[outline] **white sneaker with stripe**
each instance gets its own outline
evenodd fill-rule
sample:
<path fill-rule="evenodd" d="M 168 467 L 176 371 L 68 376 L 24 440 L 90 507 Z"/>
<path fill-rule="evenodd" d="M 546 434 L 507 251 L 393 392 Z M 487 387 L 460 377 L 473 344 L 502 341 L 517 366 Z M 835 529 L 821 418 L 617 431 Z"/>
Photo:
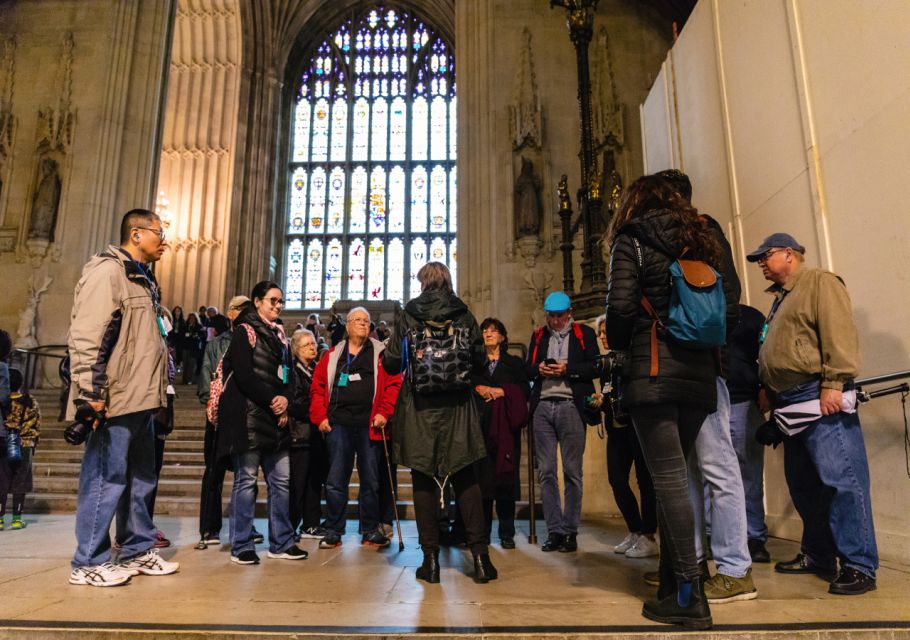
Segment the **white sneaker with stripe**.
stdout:
<path fill-rule="evenodd" d="M 87 566 L 75 568 L 72 571 L 69 579 L 69 583 L 75 585 L 83 585 L 101 587 L 107 587 L 123 585 L 129 582 L 131 578 L 131 574 L 121 569 L 117 566 L 109 562 L 96 566 Z"/>
<path fill-rule="evenodd" d="M 135 575 L 142 574 L 156 576 L 173 574 L 179 570 L 179 563 L 166 561 L 160 555 L 158 549 L 151 549 L 140 555 L 122 562 L 119 566 L 122 570 L 127 571 Z"/>

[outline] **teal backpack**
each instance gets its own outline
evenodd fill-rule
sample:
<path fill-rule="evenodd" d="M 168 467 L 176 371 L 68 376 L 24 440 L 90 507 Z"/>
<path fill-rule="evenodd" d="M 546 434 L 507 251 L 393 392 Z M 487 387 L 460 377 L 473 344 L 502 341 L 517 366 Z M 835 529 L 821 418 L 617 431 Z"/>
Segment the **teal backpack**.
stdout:
<path fill-rule="evenodd" d="M 683 254 L 670 264 L 670 299 L 667 323 L 662 321 L 646 297 L 642 295 L 642 305 L 652 318 L 651 337 L 651 377 L 656 376 L 658 372 L 657 341 L 657 327 L 661 327 L 677 342 L 693 348 L 715 348 L 724 345 L 726 340 L 726 300 L 723 288 L 722 276 L 704 261 L 683 259 L 688 249 L 684 249 Z M 637 238 L 633 237 L 639 268 L 643 266 L 641 246 Z"/>

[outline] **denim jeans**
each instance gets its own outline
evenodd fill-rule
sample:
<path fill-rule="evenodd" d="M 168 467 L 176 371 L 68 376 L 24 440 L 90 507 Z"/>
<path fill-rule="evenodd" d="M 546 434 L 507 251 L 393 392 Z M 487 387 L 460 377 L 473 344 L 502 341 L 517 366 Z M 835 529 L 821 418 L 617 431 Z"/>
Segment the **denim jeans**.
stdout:
<path fill-rule="evenodd" d="M 748 539 L 766 542 L 768 535 L 768 531 L 765 521 L 763 479 L 764 446 L 755 440 L 756 430 L 764 421 L 755 401 L 730 404 L 730 429 L 733 446 L 738 457 L 745 498 Z"/>
<path fill-rule="evenodd" d="M 359 502 L 361 529 L 364 534 L 376 531 L 379 524 L 378 475 L 379 455 L 378 450 L 383 444 L 369 439 L 369 426 L 354 427 L 335 424 L 326 436 L 329 458 L 329 468 L 325 485 L 327 514 L 325 528 L 342 536 L 345 532 L 349 487 L 356 452 L 359 481 Z"/>
<path fill-rule="evenodd" d="M 549 534 L 562 534 L 577 533 L 581 515 L 582 497 L 582 466 L 586 440 L 586 428 L 572 400 L 557 402 L 541 400 L 535 409 L 533 423 L 535 446 L 539 467 L 539 477 L 544 516 Z M 565 496 L 562 507 L 557 475 L 557 443 L 562 457 Z"/>
<path fill-rule="evenodd" d="M 660 561 L 662 566 L 671 565 L 672 571 L 678 579 L 691 580 L 699 574 L 693 537 L 695 531 L 686 462 L 705 419 L 708 411 L 693 406 L 664 403 L 652 405 L 630 407 L 629 412 L 654 484 L 657 500 L 658 518 L 660 533 Z"/>
<path fill-rule="evenodd" d="M 872 513 L 868 463 L 858 414 L 838 413 L 823 417 L 807 429 L 784 440 L 785 450 L 784 461 L 785 475 L 794 504 L 804 524 L 800 550 L 821 566 L 834 567 L 835 556 L 840 558 L 842 564 L 874 578 L 879 563 Z M 819 383 L 814 381 L 796 387 L 777 397 L 776 406 L 817 398 L 819 393 Z"/>
<path fill-rule="evenodd" d="M 744 577 L 752 563 L 748 547 L 745 501 L 740 469 L 737 456 L 732 443 L 730 428 L 730 404 L 729 395 L 724 379 L 717 377 L 717 410 L 707 416 L 695 442 L 694 449 L 688 459 L 690 497 L 694 508 L 696 552 L 699 560 L 706 559 L 704 534 L 705 530 L 705 491 L 707 490 L 711 528 L 711 550 L 719 573 L 736 578 Z"/>
<path fill-rule="evenodd" d="M 256 486 L 259 466 L 261 466 L 265 475 L 267 490 L 269 551 L 273 553 L 282 553 L 295 544 L 294 534 L 289 515 L 289 455 L 287 450 L 265 453 L 253 449 L 233 456 L 234 470 L 234 480 L 231 499 L 232 513 L 230 524 L 231 554 L 237 557 L 241 552 L 255 549 L 253 529 L 257 495 Z"/>
<path fill-rule="evenodd" d="M 142 411 L 110 418 L 88 436 L 81 466 L 75 524 L 77 547 L 71 564 L 73 568 L 98 565 L 110 560 L 111 544 L 109 530 L 115 515 L 122 524 L 118 533 L 121 537 L 120 558 L 127 559 L 141 554 L 153 547 L 156 533 L 148 507 L 151 493 L 156 488 L 154 431 L 151 411 Z"/>

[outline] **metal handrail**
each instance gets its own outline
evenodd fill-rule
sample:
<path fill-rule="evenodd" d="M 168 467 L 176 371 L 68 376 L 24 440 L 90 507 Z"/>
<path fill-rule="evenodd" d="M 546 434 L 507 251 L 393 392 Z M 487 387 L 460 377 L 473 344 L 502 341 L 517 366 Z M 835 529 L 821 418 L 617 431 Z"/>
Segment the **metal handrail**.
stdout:
<path fill-rule="evenodd" d="M 34 388 L 39 368 L 38 368 L 39 358 L 51 358 L 62 360 L 67 356 L 67 345 L 41 345 L 31 348 L 16 348 L 13 352 L 13 364 L 18 363 L 23 376 L 23 389 L 27 391 Z"/>

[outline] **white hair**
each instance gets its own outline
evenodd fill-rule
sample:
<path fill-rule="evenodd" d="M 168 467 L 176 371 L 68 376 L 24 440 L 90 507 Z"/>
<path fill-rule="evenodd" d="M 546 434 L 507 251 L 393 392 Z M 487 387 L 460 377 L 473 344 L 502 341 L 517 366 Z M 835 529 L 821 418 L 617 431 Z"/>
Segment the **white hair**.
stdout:
<path fill-rule="evenodd" d="M 348 322 L 354 313 L 360 311 L 366 314 L 368 320 L 372 320 L 369 312 L 364 306 L 358 306 L 353 308 L 347 313 L 346 318 Z"/>
<path fill-rule="evenodd" d="M 308 329 L 302 328 L 294 331 L 291 337 L 292 354 L 296 354 L 297 351 L 304 338 L 308 336 L 312 338 L 315 346 L 318 344 L 314 333 Z"/>

